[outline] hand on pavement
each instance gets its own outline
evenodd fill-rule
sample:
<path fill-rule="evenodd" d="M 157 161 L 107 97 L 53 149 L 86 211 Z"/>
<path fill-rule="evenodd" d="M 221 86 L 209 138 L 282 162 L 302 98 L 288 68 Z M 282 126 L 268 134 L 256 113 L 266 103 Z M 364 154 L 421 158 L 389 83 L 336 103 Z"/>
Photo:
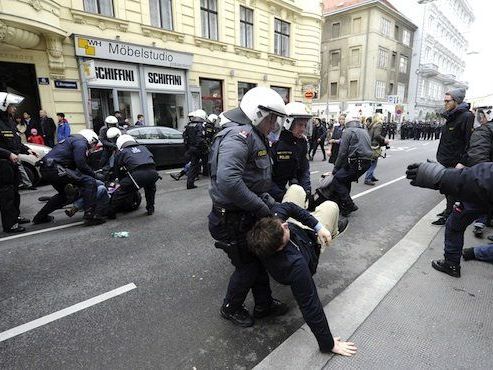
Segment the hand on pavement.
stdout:
<path fill-rule="evenodd" d="M 334 346 L 332 350 L 333 353 L 349 357 L 355 354 L 357 350 L 357 348 L 354 343 L 350 342 L 343 341 L 338 337 L 334 337 Z"/>

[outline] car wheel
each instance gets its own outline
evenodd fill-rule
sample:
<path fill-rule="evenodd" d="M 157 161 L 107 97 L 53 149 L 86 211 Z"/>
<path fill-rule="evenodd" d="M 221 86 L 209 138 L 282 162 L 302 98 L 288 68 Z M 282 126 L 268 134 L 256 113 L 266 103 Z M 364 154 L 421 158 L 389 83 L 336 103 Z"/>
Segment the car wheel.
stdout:
<path fill-rule="evenodd" d="M 25 162 L 22 163 L 29 178 L 33 186 L 37 186 L 37 185 L 40 181 L 40 177 L 37 171 L 32 165 L 28 164 Z"/>

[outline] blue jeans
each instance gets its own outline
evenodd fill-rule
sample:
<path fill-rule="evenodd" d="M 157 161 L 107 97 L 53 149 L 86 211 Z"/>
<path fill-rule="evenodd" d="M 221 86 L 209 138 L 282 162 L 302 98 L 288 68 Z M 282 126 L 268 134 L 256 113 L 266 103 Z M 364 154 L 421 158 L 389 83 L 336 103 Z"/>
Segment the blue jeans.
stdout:
<path fill-rule="evenodd" d="M 108 190 L 107 189 L 104 184 L 100 184 L 100 181 L 97 181 L 98 183 L 96 195 L 96 202 L 105 202 L 109 200 Z M 84 199 L 80 196 L 78 199 L 73 202 L 73 206 L 79 209 L 83 209 L 84 207 Z"/>
<path fill-rule="evenodd" d="M 369 168 L 366 173 L 365 178 L 365 182 L 371 182 L 374 177 L 374 172 L 377 166 L 378 159 L 376 159 L 371 161 L 371 164 Z"/>
<path fill-rule="evenodd" d="M 487 262 L 493 263 L 493 245 L 491 244 L 490 244 L 482 246 L 474 247 L 474 254 L 476 259 L 479 260 Z"/>
<path fill-rule="evenodd" d="M 454 206 L 452 212 L 448 217 L 445 230 L 444 253 L 444 259 L 452 263 L 460 264 L 461 256 L 464 243 L 464 233 L 467 227 L 479 217 L 488 212 L 484 208 L 476 204 L 466 202 L 462 202 L 459 206 Z"/>

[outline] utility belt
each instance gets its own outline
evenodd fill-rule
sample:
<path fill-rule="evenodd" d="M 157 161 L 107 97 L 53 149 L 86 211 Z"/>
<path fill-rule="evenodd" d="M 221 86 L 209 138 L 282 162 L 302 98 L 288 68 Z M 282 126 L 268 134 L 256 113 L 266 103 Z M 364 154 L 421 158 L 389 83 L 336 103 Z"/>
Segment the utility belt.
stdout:
<path fill-rule="evenodd" d="M 371 163 L 371 159 L 365 158 L 348 158 L 348 162 L 349 166 L 355 168 L 359 171 L 363 170 L 365 166 Z"/>
<path fill-rule="evenodd" d="M 132 173 L 136 171 L 143 170 L 156 170 L 156 168 L 155 164 L 149 163 L 151 164 L 146 164 L 140 165 L 128 171 L 130 173 Z"/>

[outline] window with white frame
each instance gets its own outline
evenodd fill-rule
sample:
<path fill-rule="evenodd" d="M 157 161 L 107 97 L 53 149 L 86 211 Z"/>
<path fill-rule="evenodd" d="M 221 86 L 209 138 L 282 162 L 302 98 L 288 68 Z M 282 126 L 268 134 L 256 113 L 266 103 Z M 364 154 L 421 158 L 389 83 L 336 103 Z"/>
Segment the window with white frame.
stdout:
<path fill-rule="evenodd" d="M 404 45 L 409 46 L 410 46 L 411 40 L 411 32 L 409 30 L 405 29 L 403 31 L 402 41 Z"/>
<path fill-rule="evenodd" d="M 150 9 L 151 25 L 157 27 L 169 30 L 173 30 L 172 13 L 172 0 L 149 0 Z"/>
<path fill-rule="evenodd" d="M 202 37 L 214 40 L 218 40 L 218 21 L 217 4 L 217 0 L 201 0 L 200 5 L 201 3 L 201 15 Z"/>
<path fill-rule="evenodd" d="M 380 32 L 387 36 L 390 36 L 391 22 L 391 21 L 383 17 L 381 19 Z"/>
<path fill-rule="evenodd" d="M 402 56 L 401 54 L 399 64 L 399 72 L 402 73 L 407 73 L 408 63 L 408 59 L 406 56 Z"/>
<path fill-rule="evenodd" d="M 379 48 L 378 54 L 377 67 L 380 68 L 386 69 L 388 67 L 389 61 L 389 54 L 388 50 L 381 48 Z"/>
<path fill-rule="evenodd" d="M 385 87 L 386 83 L 383 81 L 376 81 L 375 88 L 375 98 L 377 99 L 381 99 L 385 98 Z"/>
<path fill-rule="evenodd" d="M 274 26 L 275 35 L 274 33 L 275 38 L 274 53 L 278 55 L 289 57 L 290 28 L 290 24 L 289 23 L 276 18 L 275 19 L 275 28 Z"/>
<path fill-rule="evenodd" d="M 401 102 L 404 98 L 406 85 L 402 83 L 398 83 L 397 90 L 397 94 L 399 97 Z"/>
<path fill-rule="evenodd" d="M 253 10 L 240 5 L 240 46 L 248 48 L 253 48 Z"/>
<path fill-rule="evenodd" d="M 99 14 L 104 16 L 113 17 L 114 15 L 113 5 L 113 1 L 111 0 L 84 0 L 83 2 L 85 11 L 88 12 Z"/>

